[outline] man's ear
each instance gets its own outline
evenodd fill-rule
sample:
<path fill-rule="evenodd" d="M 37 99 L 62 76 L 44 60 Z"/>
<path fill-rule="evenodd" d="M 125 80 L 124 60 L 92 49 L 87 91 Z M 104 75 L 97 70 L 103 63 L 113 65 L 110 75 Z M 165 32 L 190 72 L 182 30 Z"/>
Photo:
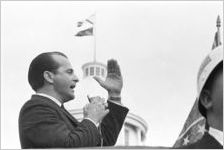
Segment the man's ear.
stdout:
<path fill-rule="evenodd" d="M 200 100 L 201 104 L 205 107 L 203 108 L 207 108 L 205 109 L 207 110 L 211 109 L 212 105 L 212 103 L 211 94 L 209 90 L 202 90 L 201 97 L 200 95 Z"/>
<path fill-rule="evenodd" d="M 44 71 L 43 76 L 46 81 L 46 82 L 51 83 L 53 83 L 54 74 L 52 72 L 48 71 Z"/>

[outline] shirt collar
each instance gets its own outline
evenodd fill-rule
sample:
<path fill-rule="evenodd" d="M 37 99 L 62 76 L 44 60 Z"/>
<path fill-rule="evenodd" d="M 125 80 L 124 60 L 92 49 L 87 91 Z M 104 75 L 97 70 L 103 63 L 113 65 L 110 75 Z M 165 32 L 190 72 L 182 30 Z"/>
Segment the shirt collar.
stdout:
<path fill-rule="evenodd" d="M 57 99 L 47 94 L 41 93 L 36 93 L 36 95 L 42 96 L 47 98 L 51 100 L 56 103 L 60 108 L 62 104 L 58 99 Z"/>
<path fill-rule="evenodd" d="M 208 133 L 209 131 L 209 134 L 213 136 L 222 146 L 223 144 L 223 132 L 214 128 L 210 127 Z"/>

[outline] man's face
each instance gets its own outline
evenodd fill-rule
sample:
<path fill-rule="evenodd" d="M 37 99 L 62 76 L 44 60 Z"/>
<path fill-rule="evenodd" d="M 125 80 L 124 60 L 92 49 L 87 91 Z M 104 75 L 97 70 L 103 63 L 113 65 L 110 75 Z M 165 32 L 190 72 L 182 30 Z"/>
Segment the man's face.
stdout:
<path fill-rule="evenodd" d="M 218 72 L 215 78 L 214 83 L 212 87 L 211 97 L 213 102 L 213 105 L 212 110 L 214 114 L 215 115 L 219 118 L 220 118 L 221 123 L 223 123 L 223 70 Z"/>
<path fill-rule="evenodd" d="M 53 86 L 54 90 L 57 94 L 60 99 L 64 102 L 66 102 L 70 100 L 75 98 L 74 93 L 74 89 L 78 80 L 77 76 L 74 73 L 71 65 L 68 59 L 63 56 L 59 55 L 52 55 L 53 59 L 59 64 L 59 67 L 54 75 L 53 80 Z"/>

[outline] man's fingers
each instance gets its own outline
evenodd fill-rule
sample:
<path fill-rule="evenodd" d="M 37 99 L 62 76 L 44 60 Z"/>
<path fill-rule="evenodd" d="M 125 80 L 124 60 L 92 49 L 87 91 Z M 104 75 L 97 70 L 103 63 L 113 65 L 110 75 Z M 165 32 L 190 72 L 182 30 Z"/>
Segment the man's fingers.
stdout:
<path fill-rule="evenodd" d="M 83 112 L 85 116 L 86 115 L 88 114 L 87 109 L 87 107 L 90 105 L 86 104 L 83 108 Z"/>
<path fill-rule="evenodd" d="M 113 74 L 117 74 L 115 75 L 121 76 L 121 73 L 120 68 L 116 60 L 112 59 L 110 60 L 108 60 L 107 68 L 108 74 L 108 75 Z"/>
<path fill-rule="evenodd" d="M 105 103 L 105 99 L 100 97 L 101 96 L 90 97 L 88 94 L 87 97 L 89 101 L 89 103 L 95 103 L 104 104 Z"/>
<path fill-rule="evenodd" d="M 120 68 L 118 64 L 117 63 L 116 70 L 117 71 L 115 71 L 118 76 L 121 76 Z"/>
<path fill-rule="evenodd" d="M 117 61 L 113 59 L 109 60 L 108 61 L 107 66 L 107 70 L 108 74 L 113 73 L 115 73 L 117 64 Z"/>
<path fill-rule="evenodd" d="M 104 112 L 103 117 L 104 117 L 109 113 L 109 109 L 106 109 Z"/>
<path fill-rule="evenodd" d="M 99 103 L 102 104 L 104 103 L 104 99 L 98 96 L 97 96 L 93 98 L 93 102 Z"/>

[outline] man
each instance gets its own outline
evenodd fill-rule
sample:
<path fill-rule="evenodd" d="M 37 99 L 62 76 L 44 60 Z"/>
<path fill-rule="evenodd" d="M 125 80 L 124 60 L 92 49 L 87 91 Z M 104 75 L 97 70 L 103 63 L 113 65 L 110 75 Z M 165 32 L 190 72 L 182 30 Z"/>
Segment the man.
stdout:
<path fill-rule="evenodd" d="M 224 47 L 220 46 L 215 49 L 211 51 L 209 55 L 205 58 L 199 70 L 198 77 L 197 86 L 198 84 L 198 108 L 200 112 L 206 119 L 206 131 L 201 139 L 195 143 L 192 144 L 181 148 L 188 149 L 223 149 L 223 48 Z"/>
<path fill-rule="evenodd" d="M 108 102 L 106 105 L 101 98 L 90 98 L 91 102 L 85 106 L 83 110 L 84 117 L 83 121 L 79 122 L 63 107 L 64 103 L 74 99 L 74 89 L 78 80 L 66 55 L 59 52 L 47 52 L 39 55 L 31 62 L 28 75 L 28 80 L 32 88 L 37 94 L 32 95 L 31 99 L 25 103 L 20 112 L 19 121 L 19 130 L 21 146 L 23 148 L 55 148 L 88 147 L 92 147 L 102 145 L 107 146 L 111 146 L 115 144 L 121 128 L 128 111 L 128 109 L 122 106 L 120 95 L 123 82 L 119 66 L 115 60 L 108 60 L 108 74 L 105 81 L 95 78 L 100 84 L 103 87 L 108 91 Z M 98 126 L 101 128 L 99 132 Z"/>

